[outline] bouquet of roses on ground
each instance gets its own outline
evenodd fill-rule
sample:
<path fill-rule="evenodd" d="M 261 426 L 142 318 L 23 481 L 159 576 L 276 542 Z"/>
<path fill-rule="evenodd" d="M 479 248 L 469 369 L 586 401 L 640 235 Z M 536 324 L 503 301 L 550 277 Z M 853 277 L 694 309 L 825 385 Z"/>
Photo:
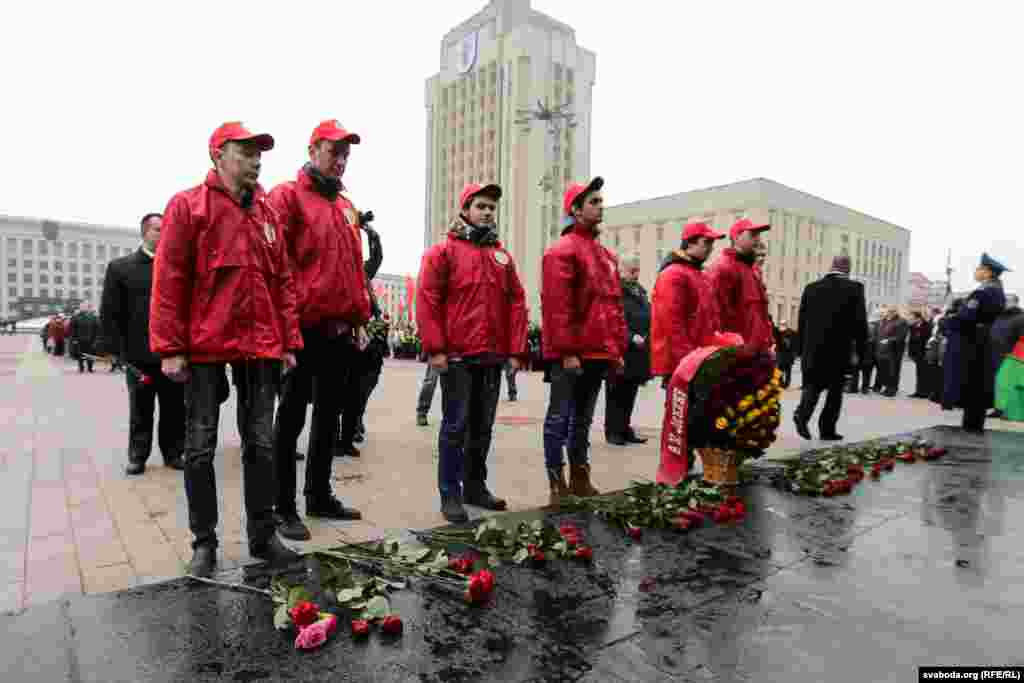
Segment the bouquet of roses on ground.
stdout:
<path fill-rule="evenodd" d="M 772 354 L 754 351 L 744 346 L 731 346 L 717 350 L 702 363 L 690 384 L 689 391 L 691 408 L 689 416 L 690 445 L 699 448 L 714 448 L 742 452 L 748 457 L 759 457 L 776 439 L 776 432 L 780 423 L 781 374 L 776 368 Z"/>

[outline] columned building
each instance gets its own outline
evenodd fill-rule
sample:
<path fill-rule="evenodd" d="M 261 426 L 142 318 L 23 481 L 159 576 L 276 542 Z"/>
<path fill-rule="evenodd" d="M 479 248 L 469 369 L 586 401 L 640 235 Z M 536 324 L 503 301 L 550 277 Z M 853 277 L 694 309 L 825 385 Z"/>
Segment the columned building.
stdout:
<path fill-rule="evenodd" d="M 493 0 L 482 10 L 450 31 L 440 42 L 440 71 L 425 82 L 426 156 L 424 247 L 428 247 L 445 236 L 450 221 L 459 213 L 458 198 L 465 183 L 499 183 L 504 190 L 497 215 L 501 239 L 517 261 L 533 319 L 539 319 L 539 289 L 541 254 L 560 233 L 561 198 L 569 182 L 590 176 L 592 90 L 595 82 L 595 54 L 577 45 L 573 28 L 531 8 L 529 0 Z"/>
<path fill-rule="evenodd" d="M 87 301 L 99 308 L 105 271 L 110 260 L 134 252 L 141 243 L 140 228 L 106 226 L 54 221 L 46 219 L 0 216 L 0 318 L 53 314 L 78 301 Z"/>
<path fill-rule="evenodd" d="M 609 207 L 605 210 L 602 242 L 621 256 L 635 254 L 641 259 L 641 284 L 652 287 L 661 263 L 679 245 L 683 224 L 700 220 L 727 234 L 731 225 L 741 217 L 771 224 L 772 229 L 763 235 L 768 250 L 764 271 L 773 319 L 796 326 L 802 288 L 828 271 L 833 257 L 844 253 L 852 259 L 851 277 L 864 283 L 869 315 L 881 306 L 901 304 L 909 299 L 910 280 L 908 274 L 910 230 L 762 177 L 750 180 Z M 718 242 L 710 264 L 729 243 L 727 238 Z"/>

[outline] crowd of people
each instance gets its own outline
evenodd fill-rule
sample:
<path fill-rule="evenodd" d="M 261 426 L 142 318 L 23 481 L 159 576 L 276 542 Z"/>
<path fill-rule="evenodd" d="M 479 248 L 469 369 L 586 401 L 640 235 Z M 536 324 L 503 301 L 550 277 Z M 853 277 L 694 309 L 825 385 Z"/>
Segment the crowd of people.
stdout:
<path fill-rule="evenodd" d="M 341 181 L 360 136 L 330 119 L 315 126 L 296 177 L 265 192 L 259 183 L 262 155 L 274 148 L 274 139 L 231 121 L 218 127 L 207 142 L 212 167 L 201 184 L 173 195 L 164 211 L 141 218 L 141 248 L 107 267 L 99 325 L 86 307 L 70 321 L 55 319 L 44 334 L 56 347 L 72 337 L 89 372 L 96 353 L 110 354 L 125 368 L 130 420 L 127 475 L 142 475 L 153 446 L 155 401 L 161 403 L 157 442 L 166 466 L 182 470 L 194 548 L 189 573 L 207 577 L 217 566 L 218 501 L 215 467 L 220 407 L 234 390 L 242 449 L 244 503 L 250 555 L 283 566 L 299 558 L 281 539 L 310 539 L 304 516 L 355 521 L 363 515 L 337 498 L 330 481 L 334 457 L 361 457 L 355 445 L 365 438 L 364 412 L 395 339 L 369 285 L 384 258 L 379 234 L 371 227 L 372 213 L 358 211 Z M 630 423 L 639 386 L 660 377 L 667 415 L 685 398 L 681 361 L 693 351 L 713 344 L 738 343 L 758 353 L 775 354 L 787 386 L 795 359 L 801 358 L 803 391 L 794 419 L 802 436 L 822 392 L 828 394 L 819 421 L 822 439 L 841 439 L 836 431 L 843 389 L 853 369 L 861 370 L 872 353 L 880 392 L 891 394 L 898 385 L 903 347 L 924 360 L 918 394 L 933 391 L 928 326 L 889 315 L 872 327 L 866 319 L 863 286 L 849 279 L 850 259 L 837 256 L 831 272 L 805 290 L 796 330 L 772 322 L 761 268 L 767 254 L 761 236 L 772 226 L 740 219 L 728 231 L 729 244 L 711 268 L 704 268 L 717 242 L 727 237 L 702 221 L 684 225 L 678 248 L 663 262 L 650 298 L 638 281 L 638 261 L 617 257 L 600 243 L 604 179 L 569 186 L 563 197 L 564 230 L 543 255 L 540 330 L 534 334 L 516 261 L 497 236 L 498 184 L 466 185 L 445 239 L 425 251 L 419 271 L 415 328 L 427 365 L 416 421 L 425 425 L 435 386 L 440 383 L 442 420 L 438 436 L 438 491 L 441 512 L 451 523 L 468 520 L 467 505 L 502 511 L 508 502 L 489 487 L 488 459 L 503 376 L 512 401 L 516 398 L 515 375 L 539 350 L 550 389 L 543 430 L 543 455 L 551 503 L 598 494 L 590 473 L 590 432 L 599 391 L 606 386 L 605 439 L 618 446 L 645 442 Z M 986 257 L 979 269 L 980 288 L 939 327 L 951 339 L 959 333 L 957 351 L 965 364 L 993 358 L 988 329 L 1002 309 L 1001 265 Z M 959 401 L 967 407 L 964 428 L 979 429 L 976 408 L 987 386 L 963 372 Z M 676 483 L 687 476 L 694 455 L 687 452 L 667 478 Z M 310 405 L 308 453 L 296 452 Z M 300 516 L 296 460 L 306 459 Z"/>

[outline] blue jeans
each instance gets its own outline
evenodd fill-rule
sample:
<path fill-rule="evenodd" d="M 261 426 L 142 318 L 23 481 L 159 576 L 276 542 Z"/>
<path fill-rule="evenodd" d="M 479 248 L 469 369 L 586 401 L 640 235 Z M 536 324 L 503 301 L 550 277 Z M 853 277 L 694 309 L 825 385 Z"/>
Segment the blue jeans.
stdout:
<path fill-rule="evenodd" d="M 548 468 L 561 467 L 564 463 L 562 448 L 567 450 L 570 464 L 587 464 L 589 460 L 589 434 L 596 404 L 601 385 L 608 371 L 608 363 L 601 361 L 585 361 L 579 371 L 567 371 L 559 363 L 552 367 L 549 403 L 544 425 L 544 443 L 545 463 Z"/>
<path fill-rule="evenodd" d="M 463 484 L 485 485 L 487 477 L 486 459 L 490 448 L 500 389 L 502 367 L 498 365 L 479 365 L 458 362 L 449 364 L 448 370 L 440 375 L 442 398 L 442 422 L 438 442 L 439 455 L 438 474 L 439 491 L 443 498 L 463 496 Z"/>

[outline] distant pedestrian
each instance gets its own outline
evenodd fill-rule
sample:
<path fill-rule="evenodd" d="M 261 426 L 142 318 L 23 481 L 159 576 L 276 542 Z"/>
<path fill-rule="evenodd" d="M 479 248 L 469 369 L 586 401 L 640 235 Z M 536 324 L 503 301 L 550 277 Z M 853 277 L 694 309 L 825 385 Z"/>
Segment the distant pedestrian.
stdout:
<path fill-rule="evenodd" d="M 866 305 L 863 284 L 849 279 L 850 259 L 846 255 L 833 258 L 831 270 L 822 279 L 808 285 L 802 294 L 798 324 L 802 380 L 801 401 L 793 416 L 800 437 L 811 439 L 808 424 L 822 392 L 827 392 L 825 405 L 819 417 L 819 439 L 829 441 L 842 440 L 843 436 L 836 431 L 842 405 L 843 386 L 850 361 L 851 341 L 855 346 L 857 356 L 862 356 L 867 337 Z"/>
<path fill-rule="evenodd" d="M 797 354 L 798 333 L 789 328 L 787 321 L 781 320 L 775 331 L 775 343 L 778 367 L 782 373 L 781 386 L 787 389 L 791 385 L 792 370 Z"/>
<path fill-rule="evenodd" d="M 886 308 L 879 326 L 879 333 L 877 345 L 877 360 L 883 394 L 888 397 L 896 397 L 899 385 L 902 364 L 909 329 L 909 325 L 900 315 L 895 306 Z"/>
<path fill-rule="evenodd" d="M 962 407 L 961 400 L 961 389 L 962 361 L 960 328 L 961 324 L 959 313 L 965 301 L 961 298 L 957 298 L 952 301 L 944 317 L 940 322 L 942 333 L 942 342 L 939 353 L 942 365 L 942 392 L 941 405 L 943 410 L 950 410 Z"/>
<path fill-rule="evenodd" d="M 638 436 L 631 423 L 638 392 L 651 378 L 650 338 L 651 334 L 651 305 L 646 291 L 639 282 L 639 257 L 631 257 L 620 262 L 620 279 L 622 286 L 622 305 L 627 328 L 627 345 L 624 357 L 624 370 L 621 376 L 615 376 L 606 385 L 605 435 L 608 443 L 615 445 L 642 444 L 647 442 L 647 438 Z"/>
<path fill-rule="evenodd" d="M 913 398 L 926 398 L 930 395 L 929 374 L 926 352 L 927 343 L 932 333 L 931 323 L 924 318 L 923 314 L 918 311 L 912 311 L 908 335 L 907 352 L 908 356 L 915 364 L 916 373 L 915 378 L 915 392 L 909 396 Z"/>
<path fill-rule="evenodd" d="M 100 335 L 100 323 L 89 302 L 83 302 L 80 306 L 79 311 L 71 319 L 71 336 L 76 348 L 76 354 L 80 373 L 88 372 L 93 374 L 94 368 L 94 356 L 96 352 L 96 344 Z"/>

